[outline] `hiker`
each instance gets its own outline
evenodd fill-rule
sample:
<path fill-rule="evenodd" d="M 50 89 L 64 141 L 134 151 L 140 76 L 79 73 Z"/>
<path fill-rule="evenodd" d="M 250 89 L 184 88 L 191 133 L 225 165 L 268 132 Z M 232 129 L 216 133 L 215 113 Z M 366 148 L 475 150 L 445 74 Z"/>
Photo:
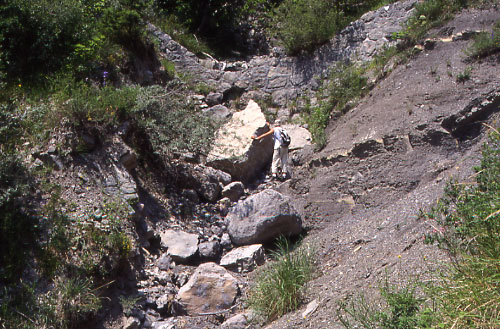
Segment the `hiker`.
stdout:
<path fill-rule="evenodd" d="M 270 126 L 269 122 L 265 123 L 270 127 L 270 130 L 263 134 L 259 136 L 253 136 L 250 138 L 254 139 L 259 140 L 263 138 L 272 134 L 274 139 L 274 149 L 271 170 L 272 178 L 277 180 L 278 176 L 278 167 L 282 168 L 281 169 L 281 178 L 285 180 L 288 176 L 288 167 L 287 163 L 288 159 L 288 147 L 290 143 L 290 139 L 284 128 L 281 127 L 281 123 L 279 119 L 274 122 L 273 128 Z"/>

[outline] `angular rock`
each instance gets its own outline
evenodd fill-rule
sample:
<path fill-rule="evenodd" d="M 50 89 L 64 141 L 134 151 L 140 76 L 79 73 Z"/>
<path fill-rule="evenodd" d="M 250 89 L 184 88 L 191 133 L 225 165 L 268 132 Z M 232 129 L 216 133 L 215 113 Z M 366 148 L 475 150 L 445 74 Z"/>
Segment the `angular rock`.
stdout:
<path fill-rule="evenodd" d="M 135 152 L 133 151 L 128 151 L 126 152 L 120 156 L 120 161 L 126 169 L 130 171 L 136 168 L 138 164 L 137 160 L 137 156 Z"/>
<path fill-rule="evenodd" d="M 248 311 L 243 313 L 237 314 L 233 316 L 221 324 L 221 329 L 247 329 L 249 324 L 255 319 L 255 315 L 252 311 Z"/>
<path fill-rule="evenodd" d="M 306 129 L 302 127 L 295 125 L 288 125 L 288 124 L 283 126 L 287 131 L 291 138 L 291 142 L 289 146 L 289 151 L 297 150 L 298 149 L 302 149 L 307 146 L 312 145 L 312 137 L 310 132 Z"/>
<path fill-rule="evenodd" d="M 134 317 L 124 317 L 122 321 L 122 328 L 125 329 L 138 329 L 140 325 L 140 321 L 136 318 Z"/>
<path fill-rule="evenodd" d="M 152 323 L 151 328 L 152 329 L 175 329 L 176 327 L 176 323 L 175 318 L 171 318 L 164 321 L 160 321 Z"/>
<path fill-rule="evenodd" d="M 239 200 L 245 193 L 244 187 L 243 183 L 239 182 L 232 182 L 224 187 L 222 190 L 222 198 L 228 198 L 233 202 L 235 202 Z"/>
<path fill-rule="evenodd" d="M 168 230 L 160 234 L 161 241 L 161 245 L 163 248 L 167 248 L 167 253 L 171 256 L 174 261 L 182 263 L 187 261 L 197 253 L 198 247 L 198 235 L 184 232 L 180 231 Z"/>
<path fill-rule="evenodd" d="M 198 267 L 187 283 L 179 291 L 175 299 L 175 308 L 177 313 L 184 313 L 188 315 L 197 315 L 207 313 L 217 312 L 229 309 L 234 303 L 239 290 L 237 280 L 233 277 L 222 267 L 214 263 L 204 263 Z"/>
<path fill-rule="evenodd" d="M 231 251 L 227 254 L 223 256 L 220 262 L 220 265 L 230 270 L 237 272 L 249 272 L 256 268 L 258 265 L 262 265 L 265 261 L 264 256 L 264 250 L 262 244 L 257 244 L 255 245 L 245 246 L 237 248 Z"/>
<path fill-rule="evenodd" d="M 228 227 L 228 232 L 233 243 L 237 245 L 243 245 L 267 242 L 280 235 L 290 236 L 299 234 L 302 230 L 302 222 L 301 217 L 295 208 L 291 199 L 276 191 L 268 189 L 239 202 L 229 210 L 226 220 Z"/>
<path fill-rule="evenodd" d="M 167 253 L 165 253 L 161 255 L 157 262 L 157 265 L 160 270 L 168 270 L 170 269 L 172 264 L 172 260 L 171 256 Z"/>
<path fill-rule="evenodd" d="M 214 92 L 210 93 L 206 96 L 206 103 L 210 106 L 214 106 L 222 103 L 223 99 L 223 95 L 222 93 Z"/>
<path fill-rule="evenodd" d="M 250 100 L 246 108 L 242 111 L 233 114 L 231 120 L 218 131 L 214 146 L 207 158 L 207 165 L 211 166 L 231 174 L 233 180 L 238 180 L 246 182 L 255 177 L 257 173 L 261 172 L 267 164 L 271 161 L 273 150 L 273 141 L 271 137 L 266 138 L 259 140 L 252 140 L 251 136 L 256 134 L 260 135 L 269 129 L 266 123 L 265 117 L 257 103 L 252 100 Z"/>
<path fill-rule="evenodd" d="M 187 189 L 191 189 L 195 191 L 204 199 L 210 202 L 215 202 L 219 197 L 223 187 L 231 182 L 231 175 L 227 173 L 217 169 L 201 165 L 181 164 L 176 165 L 178 186 Z"/>
<path fill-rule="evenodd" d="M 202 110 L 203 113 L 212 117 L 212 118 L 219 119 L 223 119 L 228 118 L 231 114 L 231 112 L 226 106 L 222 105 L 215 105 L 215 106 L 207 108 Z"/>
<path fill-rule="evenodd" d="M 220 243 L 217 241 L 212 241 L 208 242 L 204 242 L 199 244 L 198 248 L 199 254 L 202 259 L 207 259 L 212 260 L 218 258 L 221 248 Z"/>

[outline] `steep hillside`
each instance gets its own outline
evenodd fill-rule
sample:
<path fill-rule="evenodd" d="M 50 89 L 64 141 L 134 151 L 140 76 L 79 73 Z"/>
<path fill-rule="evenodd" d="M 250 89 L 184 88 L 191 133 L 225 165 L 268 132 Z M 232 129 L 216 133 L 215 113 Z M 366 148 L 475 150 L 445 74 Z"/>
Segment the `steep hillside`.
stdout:
<path fill-rule="evenodd" d="M 460 180 L 471 181 L 472 167 L 477 165 L 488 128 L 483 123 L 496 125 L 500 101 L 499 56 L 494 55 L 477 62 L 467 62 L 465 52 L 472 42 L 464 36 L 473 31 L 487 29 L 500 18 L 499 10 L 469 10 L 463 12 L 445 26 L 432 32 L 433 46 L 412 56 L 405 64 L 399 65 L 364 98 L 361 103 L 343 117 L 331 123 L 328 129 L 328 144 L 321 152 L 306 160 L 303 166 L 296 169 L 293 180 L 280 186 L 280 190 L 301 200 L 304 206 L 310 231 L 306 240 L 319 246 L 318 260 L 321 274 L 311 284 L 307 300 L 319 302 L 317 310 L 305 319 L 302 315 L 306 307 L 277 321 L 265 328 L 341 328 L 335 318 L 339 300 L 364 292 L 369 296 L 377 294 L 379 284 L 387 274 L 391 282 L 400 283 L 416 279 L 423 280 L 436 263 L 447 257 L 434 246 L 424 244 L 424 235 L 435 228 L 418 218 L 419 210 L 428 210 L 442 194 L 446 182 L 452 177 Z M 470 79 L 459 83 L 457 76 L 471 67 Z"/>

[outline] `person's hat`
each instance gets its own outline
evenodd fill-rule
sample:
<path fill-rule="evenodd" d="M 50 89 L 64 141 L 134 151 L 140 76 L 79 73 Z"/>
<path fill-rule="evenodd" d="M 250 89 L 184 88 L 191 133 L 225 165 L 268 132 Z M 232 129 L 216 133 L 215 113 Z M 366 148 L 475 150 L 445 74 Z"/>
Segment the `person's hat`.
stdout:
<path fill-rule="evenodd" d="M 282 123 L 280 119 L 276 119 L 274 122 L 274 125 L 277 126 L 281 126 L 281 122 Z"/>

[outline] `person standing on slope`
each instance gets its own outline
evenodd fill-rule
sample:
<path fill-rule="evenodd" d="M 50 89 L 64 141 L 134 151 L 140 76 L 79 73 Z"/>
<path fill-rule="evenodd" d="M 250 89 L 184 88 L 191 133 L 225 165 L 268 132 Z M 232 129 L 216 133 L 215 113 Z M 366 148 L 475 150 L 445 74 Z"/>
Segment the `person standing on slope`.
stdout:
<path fill-rule="evenodd" d="M 288 164 L 287 166 L 288 158 L 288 147 L 290 143 L 290 139 L 284 128 L 281 127 L 281 122 L 279 119 L 274 122 L 274 124 L 272 128 L 269 123 L 265 123 L 270 127 L 270 130 L 263 134 L 259 136 L 253 136 L 250 138 L 258 140 L 273 134 L 274 144 L 274 149 L 271 170 L 273 180 L 278 178 L 278 168 L 281 168 L 281 178 L 285 180 L 288 176 Z"/>

